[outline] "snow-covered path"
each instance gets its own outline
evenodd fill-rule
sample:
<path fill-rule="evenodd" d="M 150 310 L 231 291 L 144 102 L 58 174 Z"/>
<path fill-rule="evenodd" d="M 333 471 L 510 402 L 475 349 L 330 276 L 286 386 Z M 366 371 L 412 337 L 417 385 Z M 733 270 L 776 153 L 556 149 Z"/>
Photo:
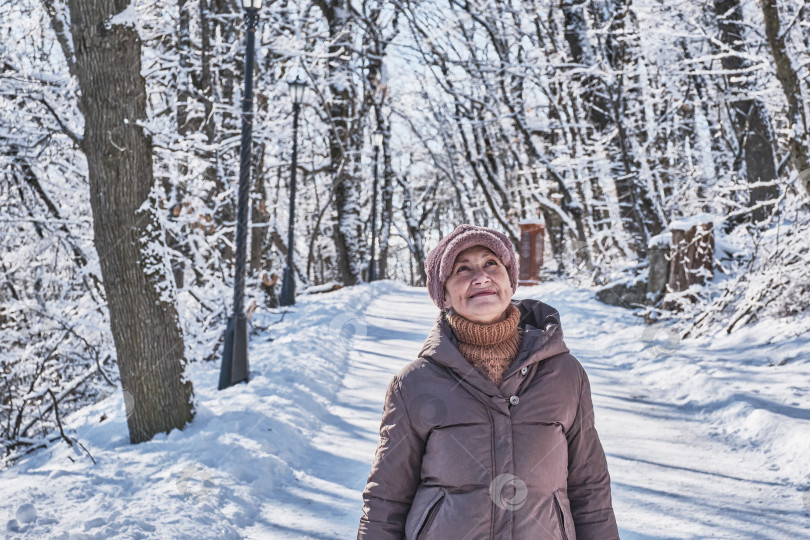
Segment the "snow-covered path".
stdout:
<path fill-rule="evenodd" d="M 129 445 L 121 390 L 64 418 L 65 427 L 94 457 L 60 442 L 32 454 L 0 474 L 0 518 L 5 518 L 7 538 L 43 538 L 346 539 L 355 537 L 362 504 L 361 496 L 375 451 L 384 395 L 391 377 L 417 354 L 438 312 L 424 290 L 386 281 L 300 298 L 293 309 L 257 313 L 250 346 L 251 382 L 217 392 L 219 362 L 194 362 L 189 370 L 195 387 L 197 414 L 191 425 L 137 445 Z M 591 292 L 555 282 L 518 290 L 517 298 L 538 298 L 560 310 L 566 343 L 590 376 L 597 428 L 605 449 L 612 480 L 614 506 L 622 539 L 707 538 L 789 539 L 810 538 L 810 336 L 780 338 L 780 321 L 770 321 L 727 336 L 681 342 L 666 339 L 626 310 L 598 303 Z"/>
<path fill-rule="evenodd" d="M 801 493 L 789 486 L 779 471 L 780 467 L 755 447 L 737 448 L 718 436 L 718 428 L 710 421 L 713 408 L 679 405 L 665 399 L 668 393 L 645 384 L 634 372 L 639 366 L 638 357 L 654 357 L 656 344 L 650 339 L 648 328 L 626 311 L 594 302 L 591 295 L 582 291 L 543 295 L 540 287 L 541 298 L 559 309 L 567 345 L 583 364 L 591 380 L 597 427 L 606 452 L 611 477 L 615 511 L 622 539 L 673 538 L 726 538 L 787 539 L 810 538 L 810 509 L 803 507 Z M 653 359 L 653 362 L 691 362 L 713 353 L 685 343 L 670 350 L 672 358 Z M 697 376 L 694 381 L 684 383 L 680 390 L 681 395 L 701 394 L 700 380 Z M 810 449 L 810 433 L 805 433 L 803 439 L 805 453 Z M 759 381 L 751 380 L 748 385 L 756 386 Z"/>
<path fill-rule="evenodd" d="M 266 534 L 275 538 L 350 538 L 356 536 L 362 504 L 360 495 L 365 485 L 379 437 L 379 428 L 385 392 L 392 376 L 417 355 L 436 314 L 436 309 L 423 289 L 402 288 L 379 297 L 367 307 L 361 320 L 352 321 L 348 330 L 354 334 L 346 374 L 329 410 L 330 414 L 312 441 L 311 459 L 297 476 L 300 483 L 288 488 L 291 500 L 283 502 L 280 511 L 273 511 L 269 527 L 254 531 L 259 536 Z"/>
<path fill-rule="evenodd" d="M 598 431 L 605 448 L 612 478 L 614 506 L 623 539 L 674 538 L 810 538 L 810 520 L 795 488 L 788 487 L 764 454 L 753 449 L 738 449 L 713 436 L 714 431 L 697 408 L 668 403 L 633 375 L 634 358 L 655 345 L 645 333 L 646 327 L 625 310 L 596 303 L 590 294 L 556 286 L 542 286 L 532 289 L 521 289 L 518 296 L 540 298 L 560 309 L 567 345 L 584 365 L 591 379 Z M 437 312 L 424 290 L 403 288 L 376 298 L 365 311 L 365 326 L 354 343 L 343 385 L 329 411 L 334 415 L 311 445 L 320 454 L 301 472 L 290 507 L 276 515 L 274 536 L 281 538 L 351 538 L 355 533 L 360 510 L 359 495 L 364 486 L 376 445 L 383 398 L 390 377 L 417 354 Z"/>

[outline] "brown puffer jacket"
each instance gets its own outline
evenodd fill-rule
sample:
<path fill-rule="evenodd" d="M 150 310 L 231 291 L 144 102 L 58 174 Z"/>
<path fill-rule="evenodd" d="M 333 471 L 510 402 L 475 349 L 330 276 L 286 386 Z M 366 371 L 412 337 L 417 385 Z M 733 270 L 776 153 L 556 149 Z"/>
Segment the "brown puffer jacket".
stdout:
<path fill-rule="evenodd" d="M 473 368 L 457 349 L 450 326 L 440 314 L 418 358 L 393 378 L 386 397 L 380 431 L 381 438 L 366 488 L 358 539 L 455 540 L 517 540 L 526 539 L 611 540 L 619 538 L 611 501 L 610 481 L 603 449 L 596 432 L 589 383 L 586 373 L 564 344 L 558 311 L 540 301 L 526 300 L 514 302 L 521 311 L 522 345 L 514 362 L 506 372 L 500 388 Z"/>

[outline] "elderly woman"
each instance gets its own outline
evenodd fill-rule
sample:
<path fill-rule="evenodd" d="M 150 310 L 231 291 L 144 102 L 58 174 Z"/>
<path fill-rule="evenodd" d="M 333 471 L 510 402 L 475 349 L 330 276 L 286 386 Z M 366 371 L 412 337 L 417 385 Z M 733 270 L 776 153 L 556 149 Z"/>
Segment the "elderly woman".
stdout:
<path fill-rule="evenodd" d="M 461 225 L 439 243 L 427 257 L 428 292 L 441 311 L 418 357 L 393 378 L 387 392 L 380 431 L 381 438 L 366 488 L 358 539 L 459 539 L 527 539 L 610 540 L 619 538 L 611 503 L 610 482 L 605 456 L 596 431 L 588 378 L 583 368 L 564 345 L 558 311 L 537 300 L 510 301 L 517 285 L 517 268 L 512 245 L 505 235 L 489 228 Z"/>

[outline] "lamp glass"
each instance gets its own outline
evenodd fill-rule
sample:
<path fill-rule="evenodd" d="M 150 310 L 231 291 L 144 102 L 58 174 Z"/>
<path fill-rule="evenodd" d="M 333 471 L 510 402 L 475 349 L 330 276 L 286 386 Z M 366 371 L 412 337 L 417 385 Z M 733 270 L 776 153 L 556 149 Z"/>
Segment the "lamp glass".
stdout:
<path fill-rule="evenodd" d="M 243 8 L 246 9 L 254 9 L 259 10 L 262 6 L 262 0 L 242 0 Z"/>
<path fill-rule="evenodd" d="M 378 148 L 382 146 L 383 139 L 383 135 L 382 131 L 379 129 L 373 133 L 372 136 L 372 144 L 373 146 Z"/>
<path fill-rule="evenodd" d="M 290 91 L 292 99 L 295 104 L 300 104 L 302 103 L 305 90 L 306 86 L 306 82 L 300 78 L 300 76 L 293 81 L 289 82 Z"/>

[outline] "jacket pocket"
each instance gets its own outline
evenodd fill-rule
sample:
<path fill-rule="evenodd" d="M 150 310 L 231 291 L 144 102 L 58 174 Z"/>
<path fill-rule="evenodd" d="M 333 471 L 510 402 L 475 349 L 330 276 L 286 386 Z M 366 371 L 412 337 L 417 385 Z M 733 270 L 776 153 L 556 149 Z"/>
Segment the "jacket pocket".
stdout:
<path fill-rule="evenodd" d="M 441 489 L 427 505 L 418 522 L 415 531 L 416 529 L 415 539 L 420 540 L 424 538 L 432 523 L 445 497 L 445 491 Z"/>
<path fill-rule="evenodd" d="M 576 535 L 573 524 L 573 518 L 570 513 L 570 508 L 567 494 L 565 489 L 559 489 L 553 493 L 553 500 L 560 529 L 563 540 L 576 540 Z"/>

